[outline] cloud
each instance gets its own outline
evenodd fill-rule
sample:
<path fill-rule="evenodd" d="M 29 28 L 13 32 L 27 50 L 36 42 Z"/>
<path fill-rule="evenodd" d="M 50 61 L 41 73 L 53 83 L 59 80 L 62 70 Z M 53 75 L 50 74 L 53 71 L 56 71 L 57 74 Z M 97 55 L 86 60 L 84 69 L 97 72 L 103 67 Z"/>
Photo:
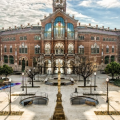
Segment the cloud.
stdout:
<path fill-rule="evenodd" d="M 107 8 L 111 8 L 120 7 L 120 1 L 118 0 L 99 0 L 97 3 L 99 6 Z"/>
<path fill-rule="evenodd" d="M 14 25 L 20 26 L 21 24 L 25 25 L 24 24 L 28 25 L 25 23 L 36 24 L 41 21 L 39 20 L 42 19 L 44 15 L 48 15 L 49 13 L 46 11 L 48 10 L 52 12 L 52 1 L 50 0 L 29 0 L 31 1 L 25 0 L 1 0 L 0 9 L 0 26 L 7 28 L 10 27 L 8 26 L 14 27 Z"/>
<path fill-rule="evenodd" d="M 87 1 L 87 0 L 86 1 L 82 1 L 79 5 L 80 6 L 88 7 L 91 6 L 92 1 L 90 0 Z"/>
<path fill-rule="evenodd" d="M 120 8 L 120 0 L 85 0 L 81 2 L 80 2 L 79 6 L 88 7 L 93 7 L 96 8 L 94 7 L 98 8 L 102 7 L 107 8 L 113 8 L 117 7 Z"/>

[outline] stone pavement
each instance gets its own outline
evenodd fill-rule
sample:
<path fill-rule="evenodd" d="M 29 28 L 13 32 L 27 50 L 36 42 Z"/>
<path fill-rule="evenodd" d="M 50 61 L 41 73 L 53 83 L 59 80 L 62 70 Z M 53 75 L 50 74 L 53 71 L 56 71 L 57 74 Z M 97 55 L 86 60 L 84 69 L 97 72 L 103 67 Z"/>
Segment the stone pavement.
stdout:
<path fill-rule="evenodd" d="M 24 98 L 25 97 L 17 96 L 12 96 L 12 111 L 24 111 L 24 112 L 22 116 L 0 116 L 0 120 L 50 120 L 51 116 L 53 115 L 56 103 L 57 86 L 52 86 L 46 85 L 42 82 L 34 82 L 34 85 L 40 86 L 40 88 L 28 88 L 28 92 L 35 92 L 39 97 L 40 93 L 40 92 L 44 92 L 48 94 L 48 96 L 49 100 L 47 105 L 46 106 L 40 105 L 33 105 L 24 107 L 19 104 L 20 100 Z M 116 115 L 108 116 L 109 115 L 102 116 L 98 115 L 97 117 L 94 112 L 95 111 L 105 111 L 107 108 L 106 100 L 106 96 L 90 96 L 97 99 L 98 99 L 99 103 L 96 107 L 85 105 L 71 105 L 70 100 L 70 94 L 74 92 L 76 87 L 80 85 L 84 85 L 83 84 L 82 80 L 81 82 L 77 82 L 73 85 L 67 86 L 62 86 L 61 88 L 62 98 L 63 102 L 62 102 L 64 109 L 65 114 L 67 118 L 67 120 L 110 120 L 120 120 L 120 116 L 114 116 Z M 109 84 L 109 90 L 110 106 L 110 110 L 114 111 L 115 110 L 120 111 L 120 88 L 115 86 L 111 84 Z M 103 74 L 99 74 L 99 71 L 97 74 L 97 85 L 96 92 L 101 93 L 106 93 L 106 83 L 105 79 L 109 76 Z M 9 87 L 8 89 L 0 91 L 0 110 L 8 111 L 9 109 L 8 103 Z M 17 86 L 12 87 L 12 93 L 24 93 L 21 88 L 21 85 Z M 22 76 L 17 75 L 17 76 L 14 75 L 10 76 L 11 77 L 13 82 L 22 82 Z M 78 87 L 78 91 L 82 96 L 83 92 L 90 92 L 90 88 L 80 88 Z M 93 76 L 88 79 L 92 80 L 92 84 L 94 85 L 94 76 Z M 46 77 L 47 76 L 39 76 L 39 80 L 40 79 L 42 79 Z M 74 76 L 72 75 L 73 78 L 78 79 L 80 78 L 78 76 Z M 28 82 L 27 83 L 28 85 L 32 85 Z M 26 78 L 26 80 L 27 82 L 29 78 Z M 36 76 L 36 80 L 38 77 L 38 76 Z M 91 91 L 94 93 L 94 90 Z"/>

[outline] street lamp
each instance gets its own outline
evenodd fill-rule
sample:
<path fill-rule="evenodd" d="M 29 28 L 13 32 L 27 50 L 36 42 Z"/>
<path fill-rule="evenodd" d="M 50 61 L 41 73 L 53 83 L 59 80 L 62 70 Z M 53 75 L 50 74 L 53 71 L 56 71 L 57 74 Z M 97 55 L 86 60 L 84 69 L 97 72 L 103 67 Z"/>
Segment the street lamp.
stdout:
<path fill-rule="evenodd" d="M 9 105 L 9 116 L 11 113 L 11 79 L 10 77 L 9 81 L 4 81 L 4 83 L 6 83 L 10 84 L 10 92 Z"/>
<path fill-rule="evenodd" d="M 24 71 L 22 74 L 22 91 L 24 91 Z"/>
<path fill-rule="evenodd" d="M 92 94 L 92 89 L 91 82 L 89 82 L 90 86 L 90 94 Z"/>
<path fill-rule="evenodd" d="M 35 73 L 35 67 L 32 69 L 34 69 L 34 73 L 33 74 Z M 35 81 L 35 77 L 34 75 L 34 79 Z"/>
<path fill-rule="evenodd" d="M 96 72 L 94 72 L 94 91 L 96 91 Z"/>
<path fill-rule="evenodd" d="M 109 78 L 106 78 L 107 86 L 107 98 L 106 103 L 108 103 L 107 106 L 107 110 L 109 116 L 109 104 L 108 91 L 108 86 Z"/>

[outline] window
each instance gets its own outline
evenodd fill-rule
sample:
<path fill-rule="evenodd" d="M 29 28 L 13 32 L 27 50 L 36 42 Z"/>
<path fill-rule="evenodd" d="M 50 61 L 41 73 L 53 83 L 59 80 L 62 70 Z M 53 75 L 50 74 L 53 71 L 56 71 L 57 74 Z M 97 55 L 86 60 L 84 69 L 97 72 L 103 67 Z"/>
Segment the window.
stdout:
<path fill-rule="evenodd" d="M 99 40 L 99 37 L 97 37 L 96 40 Z"/>
<path fill-rule="evenodd" d="M 74 28 L 73 24 L 69 23 L 67 23 L 67 37 L 70 39 L 74 39 Z"/>
<path fill-rule="evenodd" d="M 54 38 L 63 39 L 64 39 L 65 35 L 65 23 L 63 18 L 62 17 L 58 17 L 55 19 L 54 26 Z M 73 31 L 72 30 L 72 32 L 73 32 Z"/>
<path fill-rule="evenodd" d="M 8 63 L 8 56 L 5 55 L 4 58 L 4 63 Z"/>
<path fill-rule="evenodd" d="M 105 41 L 105 38 L 103 38 L 103 41 Z"/>
<path fill-rule="evenodd" d="M 111 38 L 109 38 L 109 41 L 111 41 Z"/>
<path fill-rule="evenodd" d="M 95 44 L 91 46 L 91 53 L 94 54 L 98 54 L 99 52 L 99 47 L 95 42 Z"/>
<path fill-rule="evenodd" d="M 4 52 L 7 52 L 7 48 L 8 47 L 4 46 Z"/>
<path fill-rule="evenodd" d="M 40 36 L 34 36 L 34 40 L 40 40 L 41 39 Z"/>
<path fill-rule="evenodd" d="M 41 46 L 37 45 L 35 47 L 35 54 L 39 54 L 40 52 L 40 47 Z"/>
<path fill-rule="evenodd" d="M 61 54 L 64 54 L 64 45 L 61 43 L 57 43 L 55 46 L 55 54 L 59 54 L 57 55 Z"/>
<path fill-rule="evenodd" d="M 91 36 L 91 40 L 94 40 L 94 38 L 95 37 Z"/>
<path fill-rule="evenodd" d="M 78 49 L 78 53 L 80 54 L 84 54 L 84 46 L 80 45 Z"/>
<path fill-rule="evenodd" d="M 22 36 L 21 35 L 20 40 L 27 40 L 27 36 Z"/>
<path fill-rule="evenodd" d="M 108 41 L 108 38 L 106 38 L 106 41 Z"/>
<path fill-rule="evenodd" d="M 84 36 L 78 36 L 79 41 L 80 40 L 84 40 Z"/>
<path fill-rule="evenodd" d="M 109 53 L 109 46 L 107 44 L 106 49 L 106 53 Z"/>
<path fill-rule="evenodd" d="M 112 46 L 112 53 L 114 53 L 114 46 Z"/>
<path fill-rule="evenodd" d="M 9 62 L 10 64 L 14 64 L 14 57 L 13 56 L 9 56 Z"/>
<path fill-rule="evenodd" d="M 12 46 L 10 46 L 10 53 L 12 53 Z"/>
<path fill-rule="evenodd" d="M 27 36 L 24 36 L 24 40 L 27 40 Z"/>
<path fill-rule="evenodd" d="M 69 44 L 68 47 L 68 54 L 74 54 L 74 48 L 73 44 Z"/>
<path fill-rule="evenodd" d="M 45 47 L 45 54 L 50 54 L 51 49 L 50 48 L 50 44 L 46 44 Z"/>
<path fill-rule="evenodd" d="M 22 45 L 19 46 L 19 53 L 27 53 L 27 46 L 26 44 L 25 46 L 23 42 Z"/>
<path fill-rule="evenodd" d="M 44 36 L 45 39 L 51 39 L 51 27 L 52 25 L 53 24 L 49 23 L 45 25 L 45 29 Z"/>

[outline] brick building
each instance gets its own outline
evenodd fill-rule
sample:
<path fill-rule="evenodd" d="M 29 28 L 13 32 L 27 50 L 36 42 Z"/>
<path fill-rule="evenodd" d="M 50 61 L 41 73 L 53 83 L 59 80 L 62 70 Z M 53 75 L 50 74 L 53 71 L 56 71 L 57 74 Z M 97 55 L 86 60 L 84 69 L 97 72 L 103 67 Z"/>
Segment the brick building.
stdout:
<path fill-rule="evenodd" d="M 77 56 L 85 56 L 89 58 L 93 63 L 97 64 L 97 68 L 98 67 L 102 64 L 103 65 L 110 63 L 112 61 L 118 61 L 120 50 L 119 44 L 120 38 L 120 30 L 116 29 L 112 30 L 108 28 L 106 29 L 103 25 L 100 29 L 97 24 L 94 28 L 90 23 L 88 26 L 80 24 L 77 19 L 76 21 L 74 17 L 75 16 L 69 16 L 69 14 L 66 14 L 66 0 L 53 0 L 53 13 L 48 16 L 44 16 L 44 19 L 41 20 L 41 26 L 40 24 L 36 25 L 32 25 L 28 24 L 27 26 L 23 26 L 12 28 L 7 29 L 9 30 L 4 30 L 4 27 L 0 32 L 0 42 L 1 46 L 0 53 L 0 60 L 1 65 L 6 64 L 13 67 L 15 71 L 16 70 L 23 70 L 33 66 L 37 68 L 38 66 L 42 68 L 41 71 L 43 74 L 46 73 L 57 73 L 58 68 L 56 68 L 55 64 L 59 61 L 63 64 L 63 68 L 61 68 L 61 72 L 69 74 L 73 72 L 73 70 L 72 65 L 77 62 L 76 61 Z"/>

